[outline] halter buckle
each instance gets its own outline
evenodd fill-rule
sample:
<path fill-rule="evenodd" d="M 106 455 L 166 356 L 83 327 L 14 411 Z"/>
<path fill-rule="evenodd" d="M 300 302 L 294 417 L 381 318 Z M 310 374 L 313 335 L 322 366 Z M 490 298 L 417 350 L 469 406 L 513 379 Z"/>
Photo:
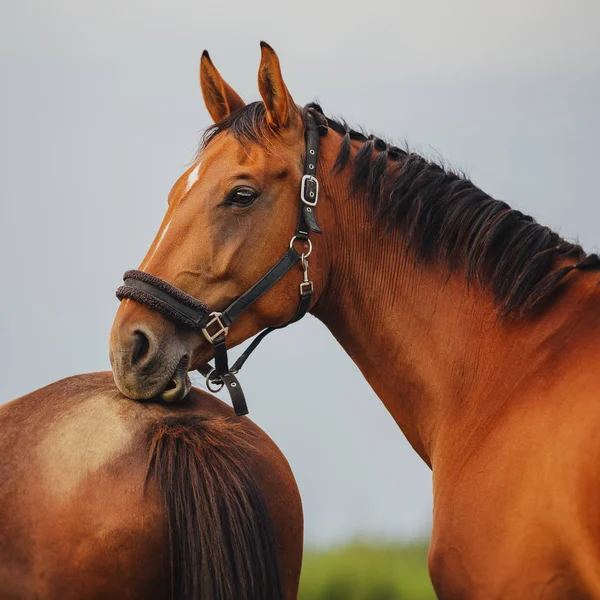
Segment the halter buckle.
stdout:
<path fill-rule="evenodd" d="M 207 323 L 203 329 L 202 327 L 202 332 L 207 341 L 212 345 L 216 339 L 222 335 L 227 336 L 229 328 L 225 326 L 221 320 L 222 313 L 218 312 L 213 312 L 208 316 L 212 317 Z M 214 333 L 209 333 L 208 328 L 216 324 L 218 326 L 218 330 Z"/>
<path fill-rule="evenodd" d="M 302 177 L 300 194 L 302 202 L 306 205 L 312 207 L 317 206 L 319 191 L 319 182 L 315 176 L 307 174 Z"/>

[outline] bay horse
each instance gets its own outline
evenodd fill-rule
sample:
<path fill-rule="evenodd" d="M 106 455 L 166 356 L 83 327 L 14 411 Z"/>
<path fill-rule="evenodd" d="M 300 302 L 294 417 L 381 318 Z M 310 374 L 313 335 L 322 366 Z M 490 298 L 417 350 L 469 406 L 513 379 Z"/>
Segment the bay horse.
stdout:
<path fill-rule="evenodd" d="M 228 406 L 214 397 L 193 387 L 184 403 L 174 405 L 134 402 L 124 398 L 115 387 L 111 373 L 98 373 L 68 378 L 0 406 L 0 596 L 4 600 L 115 600 L 265 600 L 296 600 L 302 556 L 303 523 L 301 502 L 295 481 L 285 457 L 267 435 L 248 419 L 235 417 Z"/>
<path fill-rule="evenodd" d="M 284 81 L 277 54 L 262 42 L 258 84 L 262 101 L 246 104 L 222 78 L 206 52 L 201 59 L 200 80 L 204 101 L 215 123 L 206 132 L 196 160 L 173 186 L 165 218 L 138 272 L 154 282 L 145 289 L 150 296 L 162 281 L 167 309 L 175 289 L 190 307 L 191 297 L 219 315 L 264 276 L 291 244 L 303 259 L 271 285 L 233 324 L 216 321 L 220 336 L 232 347 L 268 327 L 278 327 L 292 320 L 308 265 L 314 291 L 308 310 L 325 324 L 360 369 L 417 453 L 433 471 L 434 508 L 429 567 L 436 594 L 443 599 L 528 599 L 600 598 L 600 368 L 600 259 L 479 189 L 469 180 L 407 150 L 353 130 L 344 123 L 325 117 L 319 105 L 296 106 Z M 115 381 L 125 395 L 139 399 L 156 395 L 175 402 L 186 394 L 187 370 L 205 365 L 217 348 L 204 320 L 197 328 L 186 326 L 155 304 L 123 295 L 111 332 L 110 349 Z M 319 135 L 318 190 L 311 207 L 322 234 L 310 227 L 311 236 L 297 238 L 299 190 L 304 204 L 308 140 L 316 122 Z"/>

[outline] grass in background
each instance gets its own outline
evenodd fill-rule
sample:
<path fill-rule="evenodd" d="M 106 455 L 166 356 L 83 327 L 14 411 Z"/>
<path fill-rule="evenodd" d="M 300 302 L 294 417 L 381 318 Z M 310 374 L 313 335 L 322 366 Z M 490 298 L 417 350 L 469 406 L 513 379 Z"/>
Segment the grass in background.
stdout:
<path fill-rule="evenodd" d="M 323 552 L 309 551 L 305 552 L 301 580 L 299 600 L 436 600 L 427 570 L 427 545 L 422 543 L 407 545 L 377 545 L 361 543 L 356 543 L 348 546 Z"/>

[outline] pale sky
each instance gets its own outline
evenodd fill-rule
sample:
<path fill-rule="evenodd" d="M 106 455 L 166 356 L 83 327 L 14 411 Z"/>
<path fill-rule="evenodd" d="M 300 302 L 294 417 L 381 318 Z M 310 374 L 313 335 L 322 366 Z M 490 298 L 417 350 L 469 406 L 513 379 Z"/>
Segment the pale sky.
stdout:
<path fill-rule="evenodd" d="M 262 38 L 277 50 L 288 87 L 299 104 L 317 99 L 328 114 L 396 140 L 466 171 L 483 190 L 529 213 L 590 250 L 598 249 L 600 225 L 598 174 L 600 127 L 600 3 L 596 0 L 461 0 L 338 2 L 212 2 L 142 0 L 5 0 L 0 7 L 0 204 L 2 288 L 0 318 L 0 403 L 71 374 L 108 369 L 108 335 L 117 304 L 114 293 L 124 270 L 137 267 L 160 224 L 169 189 L 192 158 L 200 131 L 210 123 L 198 87 L 198 61 L 205 47 L 224 76 L 247 102 L 258 98 L 256 81 Z M 311 317 L 267 340 L 241 373 L 253 419 L 273 437 L 291 462 L 304 500 L 307 543 L 328 545 L 359 536 L 402 538 L 427 535 L 431 517 L 431 476 L 346 354 L 322 325 Z"/>

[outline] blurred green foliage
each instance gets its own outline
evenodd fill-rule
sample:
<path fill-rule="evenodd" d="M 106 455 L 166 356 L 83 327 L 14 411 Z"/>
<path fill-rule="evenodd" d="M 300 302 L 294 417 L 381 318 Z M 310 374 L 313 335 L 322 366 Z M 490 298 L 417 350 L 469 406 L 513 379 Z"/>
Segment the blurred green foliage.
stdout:
<path fill-rule="evenodd" d="M 323 552 L 309 550 L 305 552 L 301 580 L 299 600 L 435 600 L 435 595 L 429 579 L 427 567 L 427 544 L 395 545 L 379 545 L 360 543 L 355 543 L 348 546 Z"/>

